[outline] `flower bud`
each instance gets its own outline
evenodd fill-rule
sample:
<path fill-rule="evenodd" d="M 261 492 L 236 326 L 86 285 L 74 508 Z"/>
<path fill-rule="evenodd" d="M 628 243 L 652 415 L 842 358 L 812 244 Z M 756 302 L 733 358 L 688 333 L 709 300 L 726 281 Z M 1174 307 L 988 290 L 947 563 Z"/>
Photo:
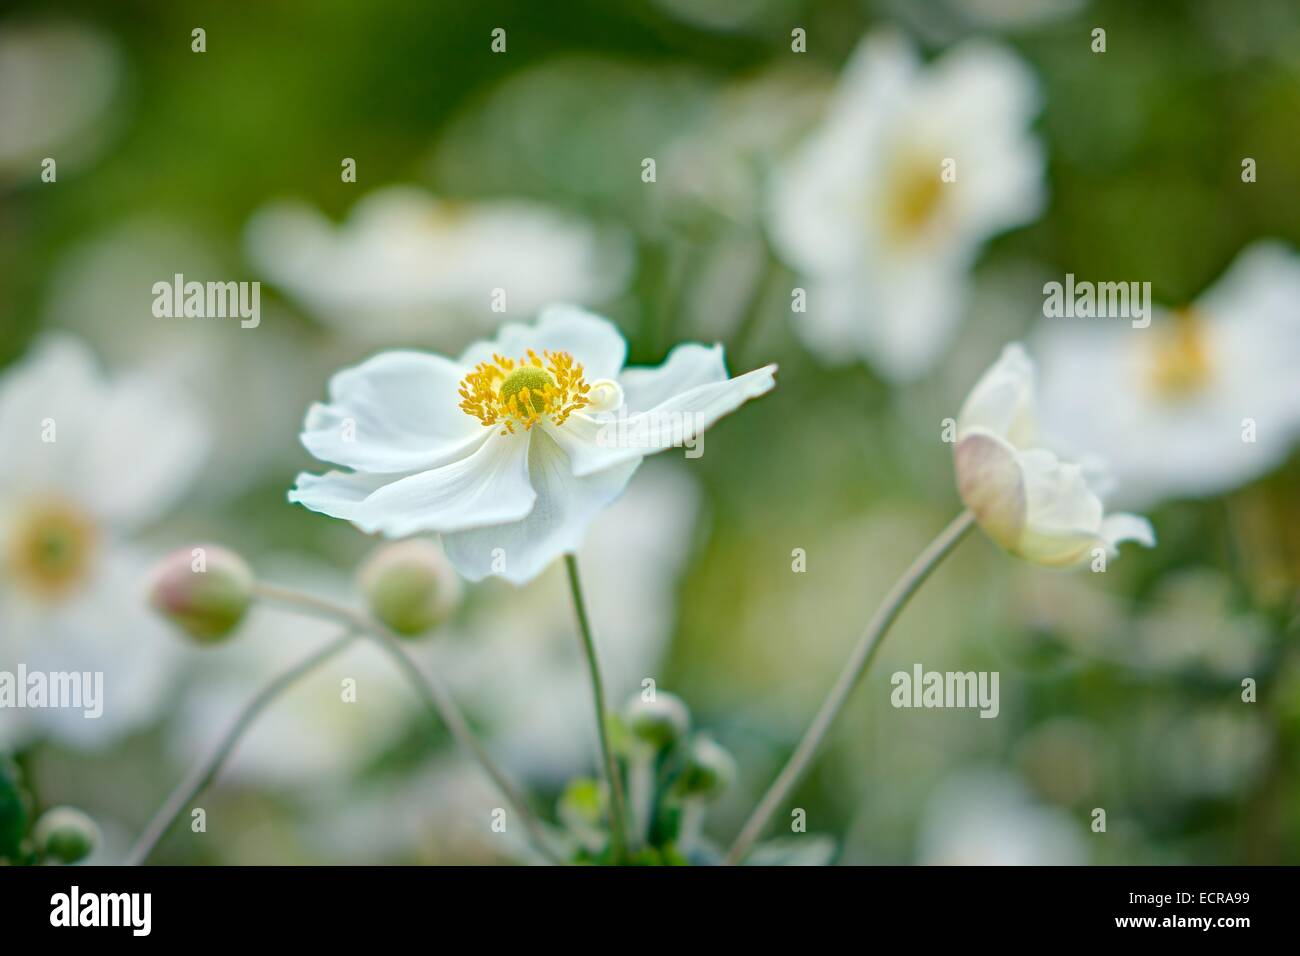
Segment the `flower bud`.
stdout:
<path fill-rule="evenodd" d="M 246 562 L 232 551 L 218 546 L 179 549 L 166 556 L 154 571 L 150 588 L 150 602 L 155 609 L 193 638 L 204 643 L 215 643 L 231 634 L 241 621 L 253 598 L 254 576 Z"/>
<path fill-rule="evenodd" d="M 682 700 L 674 694 L 658 691 L 653 700 L 645 701 L 639 693 L 630 699 L 624 710 L 624 718 L 628 729 L 634 737 L 650 745 L 657 751 L 671 746 L 686 734 L 690 725 L 690 712 Z"/>
<path fill-rule="evenodd" d="M 73 864 L 89 856 L 98 844 L 100 836 L 98 827 L 90 817 L 81 810 L 66 805 L 47 810 L 37 821 L 34 831 L 34 839 L 37 851 L 42 856 L 66 864 Z"/>
<path fill-rule="evenodd" d="M 374 616 L 392 630 L 402 636 L 417 636 L 448 620 L 459 605 L 462 595 L 462 585 L 452 566 L 439 546 L 427 539 L 416 538 L 381 546 L 368 557 L 359 570 L 360 587 Z"/>
<path fill-rule="evenodd" d="M 677 782 L 680 793 L 712 800 L 726 790 L 734 778 L 736 769 L 734 760 L 729 753 L 709 737 L 701 735 L 696 737 L 691 743 L 685 766 Z"/>

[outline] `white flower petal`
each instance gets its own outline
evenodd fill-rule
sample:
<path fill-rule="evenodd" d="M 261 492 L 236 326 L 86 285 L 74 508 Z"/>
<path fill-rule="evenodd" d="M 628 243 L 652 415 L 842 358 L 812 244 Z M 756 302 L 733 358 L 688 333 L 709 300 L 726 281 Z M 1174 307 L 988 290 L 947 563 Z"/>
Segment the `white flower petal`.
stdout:
<path fill-rule="evenodd" d="M 957 419 L 958 440 L 969 430 L 979 429 L 1001 437 L 1017 448 L 1030 447 L 1037 438 L 1037 423 L 1035 413 L 1035 368 L 1024 347 L 1017 342 L 1006 346 L 997 361 L 986 371 L 973 388 L 964 403 Z"/>
<path fill-rule="evenodd" d="M 1018 457 L 1026 488 L 1027 524 L 1035 528 L 1054 531 L 1081 531 L 1094 534 L 1100 530 L 1103 513 L 1102 503 L 1090 486 L 1080 465 L 1060 461 L 1055 454 L 1041 447 L 1019 452 Z"/>
<path fill-rule="evenodd" d="M 98 717 L 89 718 L 80 707 L 51 707 L 5 711 L 0 724 L 0 747 L 18 747 L 46 736 L 85 749 L 104 748 L 165 713 L 165 702 L 176 685 L 176 670 L 185 648 L 161 618 L 151 612 L 142 590 L 153 557 L 112 541 L 99 557 L 89 580 L 59 603 L 32 602 L 20 593 L 0 593 L 0 668 L 11 669 L 20 661 L 32 672 L 103 673 Z"/>
<path fill-rule="evenodd" d="M 584 376 L 589 382 L 601 379 L 616 379 L 626 358 L 626 342 L 614 324 L 590 312 L 571 305 L 552 305 L 543 310 L 536 323 L 529 325 L 509 324 L 501 328 L 494 340 L 474 342 L 460 357 L 460 363 L 467 367 L 491 359 L 494 353 L 517 360 L 530 349 L 540 355 L 545 351 L 567 351 L 584 369 Z"/>
<path fill-rule="evenodd" d="M 545 431 L 534 434 L 529 456 L 529 477 L 538 497 L 535 506 L 523 520 L 514 523 L 443 535 L 444 551 L 460 573 L 474 582 L 495 573 L 516 584 L 523 584 L 537 576 L 555 559 L 578 548 L 588 526 L 604 507 L 618 497 L 640 464 L 640 457 L 584 477 L 576 477 L 565 454 Z"/>
<path fill-rule="evenodd" d="M 956 445 L 954 456 L 954 464 L 959 492 L 963 502 L 972 512 L 983 529 L 993 540 L 1006 549 L 1013 550 L 1017 545 L 1024 528 L 1027 510 L 1023 476 L 1013 448 L 998 436 L 979 431 L 969 434 Z"/>
<path fill-rule="evenodd" d="M 105 386 L 93 354 L 83 342 L 73 336 L 57 333 L 44 335 L 24 358 L 0 375 L 0 445 L 5 451 L 0 457 L 0 487 L 11 493 L 59 493 L 79 499 L 85 486 L 81 450 L 95 429 L 94 413 L 103 401 Z M 53 441 L 47 441 L 47 424 L 52 426 Z"/>
<path fill-rule="evenodd" d="M 392 538 L 426 531 L 451 532 L 500 524 L 520 519 L 532 510 L 537 496 L 529 482 L 529 447 L 532 433 L 503 434 L 494 430 L 472 455 L 444 466 L 404 477 L 378 488 L 355 508 L 353 520 L 366 532 L 380 532 Z"/>
<path fill-rule="evenodd" d="M 634 413 L 650 409 L 667 401 L 674 396 L 700 385 L 725 381 L 729 376 L 726 368 L 723 348 L 719 343 L 711 347 L 689 342 L 673 348 L 662 364 L 656 367 L 634 367 L 624 370 L 619 380 L 623 389 L 624 403 L 629 412 Z"/>
<path fill-rule="evenodd" d="M 371 494 L 385 485 L 399 479 L 402 475 L 384 474 L 360 474 L 331 471 L 323 475 L 304 473 L 299 474 L 294 487 L 288 494 L 289 501 L 302 504 L 309 509 L 329 516 L 351 521 L 355 519 L 358 507 Z"/>
<path fill-rule="evenodd" d="M 87 504 L 97 514 L 119 527 L 135 527 L 163 514 L 180 497 L 203 466 L 210 439 L 201 418 L 184 397 L 150 378 L 138 376 L 110 384 L 96 410 L 95 428 L 80 439 L 84 442 L 82 465 L 90 481 L 84 493 Z"/>
<path fill-rule="evenodd" d="M 1154 547 L 1156 543 L 1155 532 L 1149 520 L 1141 516 L 1123 512 L 1106 515 L 1102 522 L 1100 534 L 1110 552 L 1114 554 L 1118 549 L 1118 544 L 1124 541 L 1134 541 L 1148 548 Z"/>
<path fill-rule="evenodd" d="M 862 266 L 866 227 L 870 209 L 867 197 L 873 172 L 884 175 L 882 155 L 900 107 L 914 83 L 918 67 L 916 53 L 900 34 L 883 30 L 863 40 L 847 64 L 824 123 L 775 175 L 769 214 L 773 241 L 782 257 L 801 272 L 820 278 L 851 273 Z"/>
<path fill-rule="evenodd" d="M 483 442 L 487 429 L 460 408 L 459 384 L 466 370 L 442 356 L 410 351 L 389 351 L 335 374 L 329 383 L 330 403 L 313 405 L 309 411 L 301 438 L 305 447 L 317 458 L 363 471 L 400 472 L 434 468 L 467 456 Z"/>
<path fill-rule="evenodd" d="M 961 317 L 961 309 L 967 295 L 967 262 L 964 258 L 953 261 L 936 251 L 923 257 L 907 257 L 866 267 L 846 281 L 852 283 L 836 296 L 853 315 L 854 343 L 858 354 L 869 359 L 881 375 L 895 382 L 910 381 L 930 370 L 945 350 Z"/>
<path fill-rule="evenodd" d="M 561 426 L 547 428 L 569 457 L 576 475 L 583 476 L 692 441 L 712 424 L 750 399 L 766 393 L 774 387 L 775 365 L 769 365 L 730 379 L 696 385 L 666 398 L 648 410 L 629 415 L 593 417 L 575 413 Z"/>
<path fill-rule="evenodd" d="M 1077 567 L 1087 562 L 1095 549 L 1105 547 L 1098 535 L 1081 530 L 1047 530 L 1028 527 L 1011 553 L 1033 563 L 1052 568 L 1065 569 Z"/>

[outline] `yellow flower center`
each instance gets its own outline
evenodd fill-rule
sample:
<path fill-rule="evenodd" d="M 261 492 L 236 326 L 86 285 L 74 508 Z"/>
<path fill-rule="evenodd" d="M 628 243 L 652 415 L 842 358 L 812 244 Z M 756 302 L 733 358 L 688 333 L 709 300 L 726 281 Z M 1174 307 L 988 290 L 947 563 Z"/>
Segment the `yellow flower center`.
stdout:
<path fill-rule="evenodd" d="M 502 434 L 513 433 L 516 424 L 528 430 L 546 417 L 557 425 L 562 425 L 573 411 L 591 404 L 588 394 L 591 387 L 583 377 L 583 366 L 575 364 L 572 355 L 562 351 L 545 351 L 541 357 L 529 349 L 527 355 L 517 361 L 495 354 L 490 362 L 482 362 L 462 380 L 459 392 L 462 399 L 459 407 L 487 427 L 502 425 Z"/>
<path fill-rule="evenodd" d="M 945 183 L 941 180 L 939 163 L 909 159 L 898 163 L 893 174 L 888 179 L 891 185 L 883 207 L 887 232 L 898 241 L 907 241 L 917 236 L 931 220 L 941 205 Z"/>
<path fill-rule="evenodd" d="M 1185 308 L 1174 313 L 1171 321 L 1155 331 L 1156 339 L 1148 367 L 1148 383 L 1153 391 L 1161 397 L 1171 400 L 1186 398 L 1205 387 L 1213 375 L 1202 323 L 1194 312 Z"/>
<path fill-rule="evenodd" d="M 98 530 L 93 520 L 77 507 L 62 501 L 46 501 L 38 504 L 21 516 L 10 543 L 9 564 L 13 577 L 31 592 L 44 599 L 55 599 L 64 596 L 82 582 L 89 572 L 92 558 L 98 538 Z"/>

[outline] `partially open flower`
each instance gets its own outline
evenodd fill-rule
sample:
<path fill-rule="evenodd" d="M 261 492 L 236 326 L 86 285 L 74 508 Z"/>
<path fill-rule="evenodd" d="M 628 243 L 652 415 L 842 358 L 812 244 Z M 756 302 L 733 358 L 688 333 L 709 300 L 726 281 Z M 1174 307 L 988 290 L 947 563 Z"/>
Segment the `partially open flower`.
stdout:
<path fill-rule="evenodd" d="M 359 571 L 360 586 L 373 614 L 394 632 L 404 636 L 417 636 L 446 621 L 459 605 L 463 590 L 460 580 L 442 550 L 429 539 L 412 539 L 379 547 L 367 559 Z"/>
<path fill-rule="evenodd" d="M 958 417 L 954 460 L 959 493 L 987 535 L 1011 553 L 1044 566 L 1063 568 L 1079 566 L 1096 557 L 1098 549 L 1108 557 L 1118 553 L 1118 543 L 1131 539 L 1151 548 L 1156 543 L 1153 529 L 1145 518 L 1128 513 L 1105 514 L 1097 489 L 1099 477 L 1081 464 L 1064 462 L 1040 444 L 1035 408 L 1035 368 L 1021 344 L 1011 344 L 971 390 Z"/>
<path fill-rule="evenodd" d="M 237 554 L 218 545 L 179 549 L 166 556 L 155 569 L 150 584 L 150 602 L 155 609 L 193 638 L 204 643 L 214 643 L 230 635 L 241 621 L 253 598 L 254 575 L 246 562 Z"/>
<path fill-rule="evenodd" d="M 690 713 L 683 701 L 674 694 L 658 691 L 653 700 L 645 701 L 639 693 L 631 699 L 625 709 L 624 715 L 627 726 L 633 736 L 651 746 L 657 751 L 669 747 L 686 734 L 690 725 Z"/>
<path fill-rule="evenodd" d="M 677 782 L 678 789 L 683 795 L 714 799 L 729 787 L 735 776 L 736 768 L 734 758 L 710 737 L 701 735 L 695 738 L 690 747 L 685 768 Z"/>
<path fill-rule="evenodd" d="M 90 855 L 99 843 L 99 829 L 92 819 L 82 811 L 72 807 L 60 806 L 46 811 L 38 820 L 34 830 L 34 838 L 37 851 L 41 856 L 66 864 L 76 863 Z"/>

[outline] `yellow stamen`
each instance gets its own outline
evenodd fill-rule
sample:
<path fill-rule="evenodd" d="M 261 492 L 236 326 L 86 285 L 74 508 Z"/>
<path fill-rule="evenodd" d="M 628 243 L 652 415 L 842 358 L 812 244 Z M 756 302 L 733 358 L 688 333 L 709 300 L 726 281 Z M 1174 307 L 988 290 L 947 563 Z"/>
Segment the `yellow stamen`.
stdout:
<path fill-rule="evenodd" d="M 16 580 L 37 596 L 46 599 L 55 599 L 63 596 L 83 581 L 88 574 L 99 534 L 93 520 L 77 507 L 62 501 L 52 500 L 39 503 L 25 512 L 19 520 L 9 546 L 10 571 Z"/>
<path fill-rule="evenodd" d="M 1204 336 L 1203 323 L 1192 310 L 1185 309 L 1174 312 L 1171 322 L 1156 331 L 1156 338 L 1148 372 L 1151 389 L 1164 398 L 1174 400 L 1184 398 L 1201 390 L 1209 381 L 1213 373 Z"/>
<path fill-rule="evenodd" d="M 910 159 L 906 161 L 900 161 L 888 181 L 891 187 L 885 199 L 884 217 L 888 233 L 899 241 L 907 241 L 919 234 L 935 215 L 941 204 L 944 186 L 938 162 L 916 161 Z"/>
<path fill-rule="evenodd" d="M 529 349 L 526 356 L 516 361 L 494 353 L 491 362 L 481 362 L 461 383 L 459 393 L 462 399 L 460 408 L 487 426 L 503 425 L 501 434 L 513 433 L 516 424 L 528 430 L 546 417 L 557 425 L 562 425 L 573 411 L 590 404 L 590 386 L 583 377 L 583 366 L 575 364 L 570 353 L 546 351 L 541 356 Z"/>

